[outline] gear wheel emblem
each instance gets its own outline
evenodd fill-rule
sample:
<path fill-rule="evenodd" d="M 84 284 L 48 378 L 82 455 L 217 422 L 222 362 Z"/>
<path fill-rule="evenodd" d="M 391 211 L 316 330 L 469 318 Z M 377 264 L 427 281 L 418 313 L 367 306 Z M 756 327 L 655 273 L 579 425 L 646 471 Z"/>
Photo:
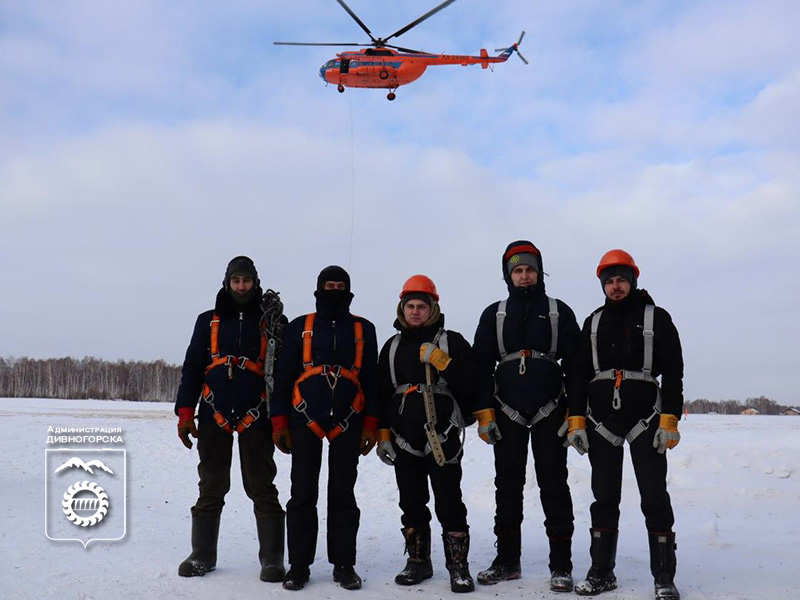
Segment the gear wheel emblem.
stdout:
<path fill-rule="evenodd" d="M 62 503 L 63 511 L 67 518 L 76 525 L 83 527 L 93 526 L 102 521 L 108 511 L 109 505 L 108 497 L 103 488 L 94 482 L 82 481 L 74 484 L 64 493 Z"/>

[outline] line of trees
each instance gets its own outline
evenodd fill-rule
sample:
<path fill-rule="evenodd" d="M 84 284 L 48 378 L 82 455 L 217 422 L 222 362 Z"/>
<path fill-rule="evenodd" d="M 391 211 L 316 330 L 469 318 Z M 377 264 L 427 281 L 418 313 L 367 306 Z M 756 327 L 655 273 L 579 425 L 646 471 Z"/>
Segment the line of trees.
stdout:
<path fill-rule="evenodd" d="M 701 414 L 713 412 L 720 414 L 739 414 L 746 409 L 751 408 L 757 410 L 759 414 L 770 415 L 775 415 L 784 413 L 789 407 L 781 405 L 763 395 L 756 398 L 747 398 L 743 403 L 738 400 L 729 400 L 713 401 L 705 399 L 699 399 L 684 403 L 689 413 Z"/>
<path fill-rule="evenodd" d="M 121 361 L 112 362 L 90 357 L 81 359 L 65 358 L 36 359 L 24 358 L 0 358 L 0 397 L 61 398 L 88 399 L 120 399 L 124 400 L 174 402 L 181 371 L 179 366 L 167 364 L 162 360 L 149 362 L 139 361 Z"/>

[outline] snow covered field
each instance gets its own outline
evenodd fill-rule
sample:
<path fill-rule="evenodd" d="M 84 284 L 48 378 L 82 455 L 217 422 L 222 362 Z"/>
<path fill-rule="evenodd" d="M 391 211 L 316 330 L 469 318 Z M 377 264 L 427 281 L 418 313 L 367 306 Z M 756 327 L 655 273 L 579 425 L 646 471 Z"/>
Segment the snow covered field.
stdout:
<path fill-rule="evenodd" d="M 358 596 L 451 598 L 440 544 L 433 544 L 434 578 L 419 587 L 401 588 L 392 581 L 404 561 L 394 476 L 373 454 L 362 460 L 357 490 L 362 513 L 357 570 L 365 581 L 361 592 L 346 592 L 333 583 L 325 556 L 324 521 L 310 584 L 301 592 L 286 592 L 278 585 L 259 582 L 253 510 L 243 491 L 237 468 L 222 520 L 217 571 L 188 581 L 177 576 L 177 565 L 189 553 L 190 507 L 196 497 L 196 454 L 185 449 L 176 436 L 171 404 L 68 400 L 0 399 L 3 435 L 0 441 L 0 490 L 2 557 L 0 564 L 3 598 L 76 600 L 213 598 L 217 600 L 272 597 L 325 599 Z M 800 597 L 800 578 L 797 573 L 800 533 L 800 418 L 691 415 L 681 422 L 682 442 L 670 455 L 670 488 L 677 519 L 678 563 L 677 583 L 684 599 L 784 599 Z M 82 544 L 46 539 L 44 519 L 44 452 L 48 433 L 48 427 L 120 427 L 128 459 L 128 533 L 122 541 Z M 471 561 L 473 576 L 493 560 L 493 474 L 491 449 L 478 440 L 474 426 L 468 432 L 463 485 L 472 533 Z M 601 596 L 606 599 L 652 598 L 646 533 L 630 465 L 626 462 L 621 529 L 617 562 L 618 590 Z M 472 598 L 553 598 L 547 587 L 547 547 L 535 479 L 529 464 L 523 546 L 523 579 L 478 589 Z M 576 509 L 575 576 L 581 578 L 588 567 L 589 460 L 570 451 L 570 484 Z M 288 499 L 289 459 L 279 454 L 278 484 L 284 504 Z M 321 516 L 326 502 L 321 494 Z"/>

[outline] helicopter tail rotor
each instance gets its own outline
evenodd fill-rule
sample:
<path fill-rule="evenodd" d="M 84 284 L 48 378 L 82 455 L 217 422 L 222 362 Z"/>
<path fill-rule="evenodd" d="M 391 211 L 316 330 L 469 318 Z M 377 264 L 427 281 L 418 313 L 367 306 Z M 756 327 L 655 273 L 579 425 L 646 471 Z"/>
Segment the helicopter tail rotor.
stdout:
<path fill-rule="evenodd" d="M 511 46 L 507 48 L 503 48 L 495 49 L 496 52 L 501 52 L 508 53 L 509 56 L 512 53 L 516 53 L 518 57 L 522 60 L 524 64 L 528 65 L 529 61 L 522 55 L 518 48 L 522 41 L 524 37 L 526 32 L 523 30 L 517 42 Z"/>

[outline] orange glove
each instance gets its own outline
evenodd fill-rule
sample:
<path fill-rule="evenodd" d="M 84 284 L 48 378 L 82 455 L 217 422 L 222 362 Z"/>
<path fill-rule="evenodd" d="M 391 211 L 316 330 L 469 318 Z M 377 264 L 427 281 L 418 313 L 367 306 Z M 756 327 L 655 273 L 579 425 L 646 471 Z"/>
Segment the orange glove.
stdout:
<path fill-rule="evenodd" d="M 473 414 L 478 421 L 478 433 L 480 438 L 489 445 L 494 445 L 503 438 L 496 423 L 496 417 L 494 409 L 490 408 L 476 411 Z"/>
<path fill-rule="evenodd" d="M 659 427 L 655 435 L 653 443 L 653 447 L 657 449 L 658 453 L 664 454 L 667 449 L 671 449 L 678 445 L 680 438 L 680 434 L 678 431 L 678 417 L 670 414 L 661 414 L 659 420 Z"/>
<path fill-rule="evenodd" d="M 178 409 L 178 416 L 179 420 L 177 426 L 178 437 L 189 450 L 194 446 L 189 437 L 190 435 L 195 438 L 198 438 L 198 431 L 194 422 L 194 408 L 188 407 L 183 407 Z"/>
<path fill-rule="evenodd" d="M 425 342 L 420 347 L 420 362 L 424 363 L 428 363 L 435 367 L 440 372 L 445 370 L 449 365 L 452 359 L 449 355 L 430 342 Z"/>
<path fill-rule="evenodd" d="M 288 416 L 284 415 L 280 415 L 271 418 L 272 425 L 273 429 L 272 438 L 275 445 L 280 451 L 286 454 L 290 454 L 292 447 L 292 441 L 290 432 L 288 428 Z"/>
<path fill-rule="evenodd" d="M 373 416 L 365 416 L 362 430 L 360 452 L 364 456 L 368 455 L 369 453 L 376 444 L 378 440 L 378 418 Z"/>

